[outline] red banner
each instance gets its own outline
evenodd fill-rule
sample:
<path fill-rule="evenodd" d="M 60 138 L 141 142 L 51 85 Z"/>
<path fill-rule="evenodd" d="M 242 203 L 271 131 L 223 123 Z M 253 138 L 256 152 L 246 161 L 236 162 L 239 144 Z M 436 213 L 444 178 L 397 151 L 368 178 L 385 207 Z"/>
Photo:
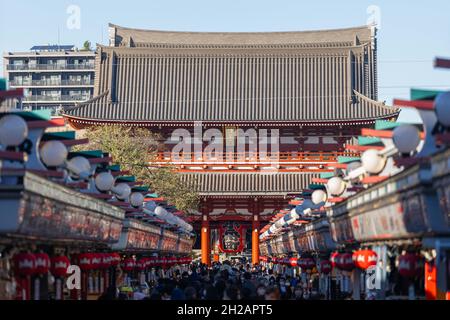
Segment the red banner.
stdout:
<path fill-rule="evenodd" d="M 224 253 L 236 253 L 244 251 L 244 238 L 243 234 L 244 226 L 237 222 L 228 222 L 224 222 L 224 223 L 220 225 L 219 230 L 219 250 Z"/>

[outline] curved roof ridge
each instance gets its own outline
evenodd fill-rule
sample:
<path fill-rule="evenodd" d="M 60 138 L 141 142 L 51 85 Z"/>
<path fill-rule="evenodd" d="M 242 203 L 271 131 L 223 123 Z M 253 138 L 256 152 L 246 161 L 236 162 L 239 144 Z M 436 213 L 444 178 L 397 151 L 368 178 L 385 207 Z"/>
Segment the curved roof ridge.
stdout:
<path fill-rule="evenodd" d="M 187 31 L 165 30 L 150 29 L 134 28 L 120 26 L 109 22 L 108 26 L 113 28 L 131 31 L 149 32 L 160 33 L 169 33 L 192 34 L 211 34 L 215 35 L 226 34 L 236 35 L 241 34 L 266 34 L 295 33 L 313 33 L 332 32 L 347 31 L 369 29 L 373 26 L 370 25 L 363 25 L 352 27 L 337 28 L 325 29 L 315 29 L 292 31 L 251 31 L 245 32 L 223 31 Z"/>
<path fill-rule="evenodd" d="M 364 101 L 369 103 L 370 104 L 380 108 L 394 112 L 399 112 L 400 110 L 400 108 L 393 106 L 386 105 L 384 102 L 374 100 L 362 94 L 356 90 L 353 90 L 354 94 L 359 98 Z"/>

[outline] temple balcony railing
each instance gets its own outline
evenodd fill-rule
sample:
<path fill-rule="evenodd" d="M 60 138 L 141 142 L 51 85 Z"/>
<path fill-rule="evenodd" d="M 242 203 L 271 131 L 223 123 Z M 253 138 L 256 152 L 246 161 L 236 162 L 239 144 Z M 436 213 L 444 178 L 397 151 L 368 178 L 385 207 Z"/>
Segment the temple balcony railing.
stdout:
<path fill-rule="evenodd" d="M 159 165 L 166 165 L 171 164 L 177 166 L 241 166 L 269 166 L 273 165 L 288 166 L 315 165 L 325 165 L 338 162 L 338 157 L 354 157 L 360 155 L 356 153 L 342 152 L 302 152 L 294 151 L 290 152 L 262 153 L 236 152 L 211 155 L 204 153 L 196 153 L 192 152 L 176 153 L 167 151 L 158 153 L 156 158 L 153 163 Z"/>
<path fill-rule="evenodd" d="M 9 71 L 62 71 L 81 70 L 85 70 L 94 71 L 95 67 L 95 63 L 83 63 L 81 64 L 16 64 L 18 65 L 12 64 L 8 64 L 5 68 Z"/>

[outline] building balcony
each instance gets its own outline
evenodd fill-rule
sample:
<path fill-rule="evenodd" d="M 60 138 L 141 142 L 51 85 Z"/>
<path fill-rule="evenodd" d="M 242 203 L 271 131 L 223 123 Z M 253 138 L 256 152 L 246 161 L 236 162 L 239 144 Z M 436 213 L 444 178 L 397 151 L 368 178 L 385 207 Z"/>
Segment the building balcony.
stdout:
<path fill-rule="evenodd" d="M 34 65 L 29 64 L 17 65 L 11 64 L 7 65 L 7 70 L 10 71 L 64 71 L 81 70 L 85 70 L 94 71 L 95 66 L 94 63 L 87 63 L 85 64 L 32 64 Z"/>
<path fill-rule="evenodd" d="M 23 102 L 26 103 L 43 103 L 47 102 L 52 103 L 75 102 L 80 102 L 88 100 L 92 97 L 91 96 L 81 95 L 74 95 L 72 96 L 70 95 L 52 96 L 34 95 L 32 96 L 24 97 Z"/>
<path fill-rule="evenodd" d="M 94 86 L 94 80 L 62 80 L 58 79 L 58 80 L 45 79 L 43 80 L 34 80 L 14 81 L 10 81 L 10 86 L 13 87 L 51 87 L 72 86 L 76 87 L 83 86 Z"/>
<path fill-rule="evenodd" d="M 338 157 L 352 157 L 359 156 L 359 154 L 344 152 L 298 152 L 300 151 L 285 152 L 267 153 L 265 156 L 260 153 L 251 154 L 247 153 L 223 153 L 219 158 L 203 153 L 198 154 L 194 153 L 186 153 L 174 154 L 169 151 L 158 153 L 152 164 L 159 166 L 173 165 L 184 170 L 197 170 L 202 169 L 212 170 L 216 169 L 219 170 L 224 169 L 228 170 L 233 169 L 252 169 L 254 170 L 263 168 L 274 167 L 278 169 L 323 171 L 326 170 L 329 164 L 336 164 L 338 161 Z"/>

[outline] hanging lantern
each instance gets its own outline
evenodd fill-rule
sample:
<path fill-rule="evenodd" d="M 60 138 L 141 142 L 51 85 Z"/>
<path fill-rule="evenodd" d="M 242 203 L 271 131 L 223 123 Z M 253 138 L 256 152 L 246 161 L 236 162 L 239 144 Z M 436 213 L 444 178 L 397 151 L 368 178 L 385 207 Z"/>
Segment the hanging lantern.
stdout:
<path fill-rule="evenodd" d="M 70 260 L 65 256 L 56 256 L 51 258 L 51 273 L 56 277 L 63 277 L 67 274 L 67 270 L 70 265 Z"/>
<path fill-rule="evenodd" d="M 377 253 L 372 250 L 358 250 L 353 253 L 352 257 L 354 265 L 358 268 L 364 270 L 366 270 L 373 266 L 377 265 Z"/>
<path fill-rule="evenodd" d="M 304 262 L 304 266 L 305 270 L 312 270 L 316 265 L 315 260 L 313 258 L 309 257 L 305 258 Z"/>
<path fill-rule="evenodd" d="M 121 266 L 123 270 L 123 271 L 128 272 L 132 272 L 134 269 L 136 265 L 136 262 L 134 258 L 130 257 L 123 260 Z"/>
<path fill-rule="evenodd" d="M 342 253 L 344 254 L 340 254 L 336 259 L 336 267 L 344 271 L 352 271 L 355 267 L 355 265 L 353 261 L 352 254 L 348 253 Z"/>
<path fill-rule="evenodd" d="M 93 269 L 92 261 L 93 259 L 94 258 L 92 253 L 81 253 L 83 254 L 79 254 L 77 258 L 79 267 L 83 271 L 88 271 Z"/>
<path fill-rule="evenodd" d="M 333 252 L 330 257 L 330 261 L 332 268 L 338 267 L 337 266 L 337 261 L 340 254 L 337 252 Z"/>
<path fill-rule="evenodd" d="M 34 255 L 35 257 L 35 273 L 40 275 L 44 275 L 47 274 L 50 268 L 50 260 L 49 256 L 45 253 L 38 253 Z"/>
<path fill-rule="evenodd" d="M 328 260 L 322 260 L 320 263 L 320 271 L 321 273 L 326 275 L 330 273 L 332 269 L 332 265 L 330 261 Z"/>
<path fill-rule="evenodd" d="M 101 262 L 99 268 L 102 269 L 107 269 L 111 266 L 112 258 L 112 257 L 110 253 L 102 253 L 100 254 L 99 254 L 101 258 Z"/>
<path fill-rule="evenodd" d="M 417 255 L 416 255 L 412 253 L 406 253 L 399 256 L 397 262 L 398 263 L 397 268 L 400 275 L 407 278 L 412 278 L 417 274 L 416 267 L 417 259 Z"/>
<path fill-rule="evenodd" d="M 21 276 L 29 276 L 33 275 L 36 271 L 36 259 L 34 254 L 26 253 L 18 253 L 20 254 L 16 254 L 13 258 L 15 268 L 14 269 L 16 275 Z"/>
<path fill-rule="evenodd" d="M 91 261 L 92 269 L 92 270 L 96 270 L 101 269 L 102 265 L 102 259 L 103 257 L 101 253 L 94 253 L 93 252 Z"/>
<path fill-rule="evenodd" d="M 121 261 L 121 256 L 117 253 L 111 253 L 109 254 L 110 258 L 110 265 L 115 267 L 119 265 Z"/>
<path fill-rule="evenodd" d="M 290 258 L 289 261 L 289 265 L 292 267 L 296 267 L 298 264 L 298 259 L 293 257 L 294 258 Z"/>

